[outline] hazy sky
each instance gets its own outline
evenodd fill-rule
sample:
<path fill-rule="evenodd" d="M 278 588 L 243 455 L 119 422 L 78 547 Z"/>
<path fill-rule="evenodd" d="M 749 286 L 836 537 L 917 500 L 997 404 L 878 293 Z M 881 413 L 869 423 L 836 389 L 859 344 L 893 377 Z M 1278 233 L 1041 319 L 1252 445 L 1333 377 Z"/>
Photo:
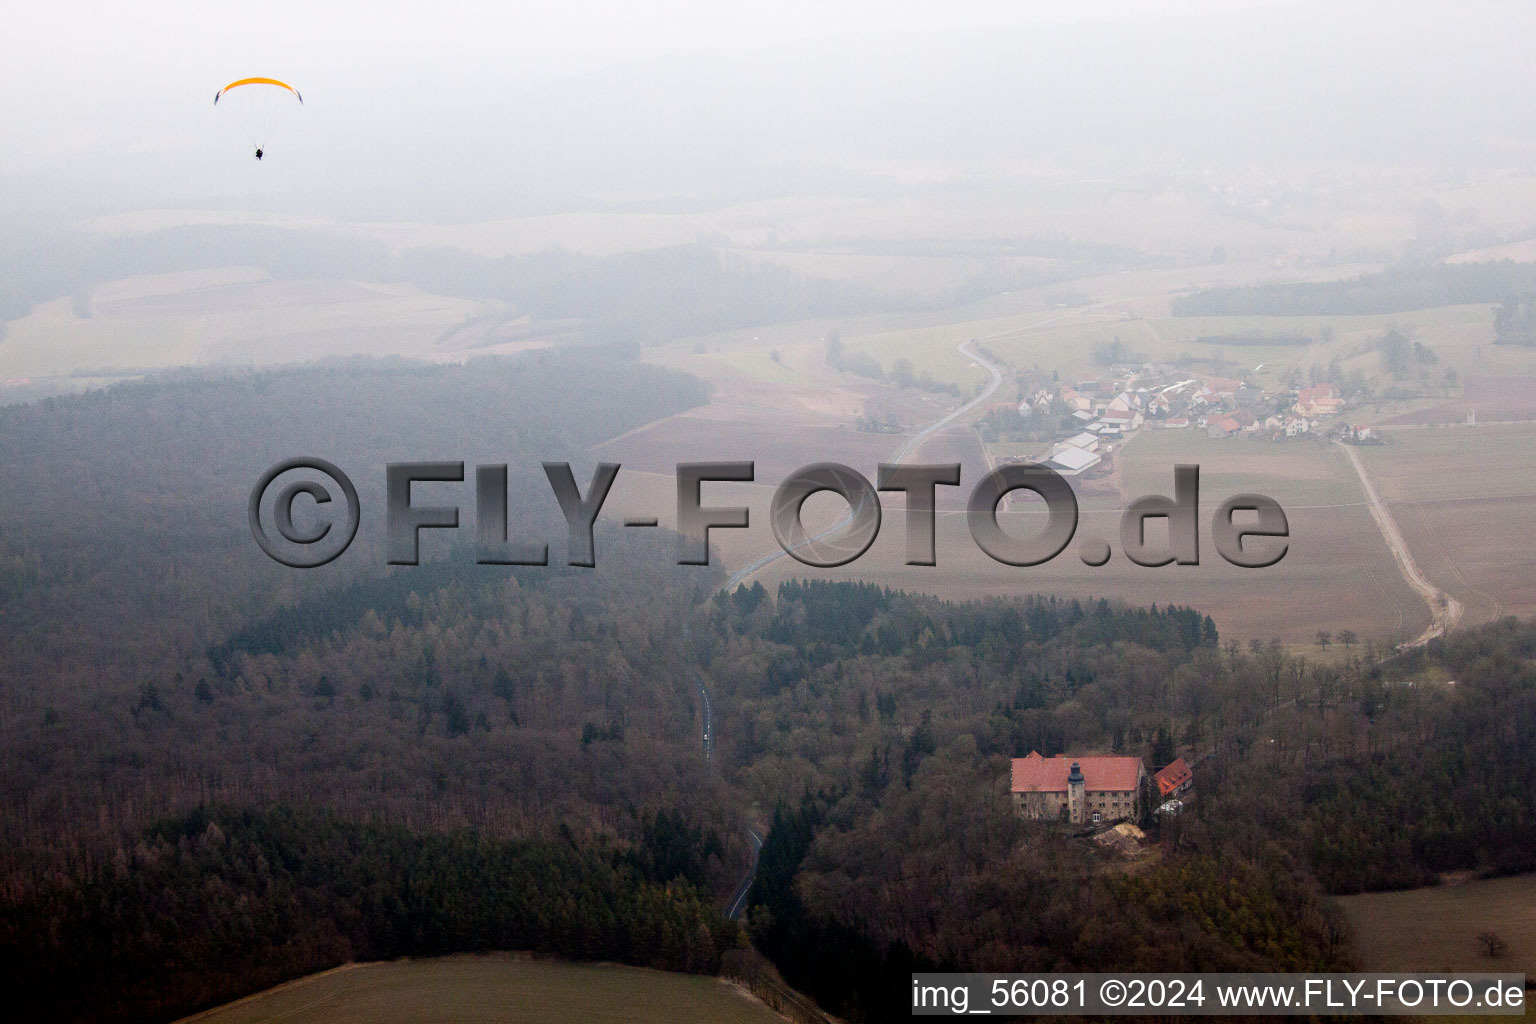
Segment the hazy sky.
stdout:
<path fill-rule="evenodd" d="M 1020 0 L 719 2 L 715 0 L 583 0 L 539 5 L 385 0 L 371 4 L 150 2 L 12 5 L 0 44 L 0 121 L 5 127 L 0 176 L 127 183 L 169 204 L 257 189 L 290 196 L 324 191 L 426 198 L 427 189 L 491 188 L 535 197 L 552 189 L 620 186 L 653 187 L 729 176 L 766 161 L 853 156 L 969 159 L 1087 146 L 1247 155 L 1325 159 L 1372 146 L 1456 151 L 1463 137 L 1532 136 L 1533 85 L 1528 52 L 1536 5 L 1495 0 L 1374 4 L 1228 0 L 1025 2 Z M 271 160 L 257 168 L 238 130 L 210 102 L 220 84 L 253 73 L 285 78 L 306 93 L 304 113 L 283 126 Z"/>
<path fill-rule="evenodd" d="M 0 112 L 7 138 L 0 169 L 20 174 L 79 158 L 108 159 L 118 147 L 157 148 L 180 129 L 202 131 L 189 117 L 224 81 L 250 74 L 274 75 L 295 82 L 317 102 L 332 105 L 343 88 L 351 101 L 389 100 L 422 69 L 456 64 L 467 80 L 496 84 L 541 74 L 567 74 L 617 59 L 672 52 L 698 52 L 868 32 L 905 33 L 1123 18 L 1147 5 L 1117 0 L 1057 0 L 1023 3 L 1013 0 L 961 0 L 957 2 L 781 0 L 572 0 L 542 4 L 403 0 L 340 4 L 282 0 L 211 3 L 148 1 L 129 4 L 114 2 L 11 5 L 0 41 Z M 1164 13 L 1255 6 L 1238 0 L 1178 0 L 1158 7 Z"/>

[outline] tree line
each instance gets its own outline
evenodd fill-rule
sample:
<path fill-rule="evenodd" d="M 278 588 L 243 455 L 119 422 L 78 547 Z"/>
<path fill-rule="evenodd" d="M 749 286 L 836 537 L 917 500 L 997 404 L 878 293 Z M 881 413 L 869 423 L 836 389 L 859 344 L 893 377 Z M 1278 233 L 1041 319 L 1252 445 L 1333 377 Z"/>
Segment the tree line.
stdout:
<path fill-rule="evenodd" d="M 650 344 L 739 327 L 891 309 L 894 300 L 866 288 L 801 274 L 771 262 L 749 260 L 699 243 L 599 256 L 556 250 L 497 258 L 450 248 L 411 248 L 395 252 L 381 242 L 339 232 L 249 225 L 193 225 L 101 238 L 61 225 L 33 225 L 10 244 L 0 246 L 0 323 L 27 315 L 37 303 L 73 296 L 81 312 L 88 313 L 88 296 L 98 285 L 128 276 L 225 267 L 258 266 L 275 277 L 408 282 L 435 294 L 505 301 L 514 314 L 549 323 L 575 321 L 579 338 L 590 344 Z"/>
<path fill-rule="evenodd" d="M 1329 282 L 1288 282 L 1209 289 L 1172 299 L 1171 310 L 1175 316 L 1240 316 L 1365 315 L 1398 313 L 1450 305 L 1503 303 L 1512 295 L 1536 292 L 1536 266 L 1505 260 L 1456 264 L 1411 262 L 1373 274 Z"/>
<path fill-rule="evenodd" d="M 271 805 L 242 808 L 205 807 L 157 824 L 103 861 L 0 904 L 0 972 L 16 1019 L 132 1022 L 171 1019 L 286 980 L 347 962 L 505 949 L 530 950 L 577 960 L 608 960 L 665 970 L 713 974 L 724 951 L 737 947 L 737 928 L 715 908 L 697 870 L 704 838 L 668 816 L 657 816 L 635 849 L 620 851 L 569 839 L 506 841 L 471 830 L 437 833 L 342 819 L 313 809 Z"/>

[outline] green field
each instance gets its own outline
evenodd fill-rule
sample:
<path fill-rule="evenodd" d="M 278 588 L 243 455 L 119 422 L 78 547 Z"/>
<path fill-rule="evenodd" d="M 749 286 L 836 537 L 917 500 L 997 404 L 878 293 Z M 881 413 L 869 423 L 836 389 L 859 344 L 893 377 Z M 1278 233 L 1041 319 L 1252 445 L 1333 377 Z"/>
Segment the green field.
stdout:
<path fill-rule="evenodd" d="M 518 1024 L 604 1024 L 687 1021 L 729 1024 L 770 1024 L 782 1019 L 720 979 L 611 965 L 584 965 L 538 960 L 523 956 L 499 954 L 351 965 L 295 981 L 187 1019 L 182 1024 L 255 1024 L 279 1020 L 289 1024 L 416 1024 L 431 1022 Z"/>
<path fill-rule="evenodd" d="M 1364 894 L 1339 898 L 1356 932 L 1356 943 L 1365 970 L 1387 972 L 1473 971 L 1520 972 L 1536 976 L 1536 876 L 1531 874 L 1396 892 Z M 1509 946 L 1506 955 L 1491 959 L 1480 952 L 1477 935 L 1487 929 L 1499 934 Z"/>
<path fill-rule="evenodd" d="M 88 310 L 66 297 L 38 305 L 30 315 L 7 323 L 0 341 L 0 378 L 61 377 L 84 371 L 150 371 L 178 365 L 269 364 L 351 355 L 400 355 L 429 359 L 457 354 L 436 344 L 446 331 L 489 308 L 486 303 L 427 294 L 405 286 L 318 281 L 241 281 L 200 288 L 194 274 L 169 274 L 110 283 L 87 300 Z"/>
<path fill-rule="evenodd" d="M 1116 300 L 1116 294 L 1130 295 L 1138 285 L 1130 278 L 1116 284 L 1126 291 L 1097 297 L 1093 306 L 1072 310 L 1061 309 L 864 334 L 844 331 L 849 350 L 868 353 L 888 369 L 896 358 L 904 358 L 939 379 L 965 383 L 964 364 L 953 351 L 953 345 L 970 337 L 987 338 L 987 347 L 1015 367 L 1057 370 L 1065 376 L 1096 375 L 1104 370 L 1094 357 L 1094 346 L 1117 339 L 1142 360 L 1168 362 L 1207 372 L 1217 370 L 1275 388 L 1288 368 L 1326 367 L 1336 358 L 1345 372 L 1358 368 L 1369 377 L 1382 374 L 1373 341 L 1393 325 L 1436 353 L 1442 365 L 1455 365 L 1465 373 L 1476 367 L 1468 352 L 1491 341 L 1490 307 L 1477 305 L 1437 308 L 1380 316 L 1289 317 L 1269 316 L 1199 317 L 1135 315 L 1152 295 Z M 1216 337 L 1266 337 L 1309 336 L 1311 344 L 1217 344 L 1197 339 Z"/>

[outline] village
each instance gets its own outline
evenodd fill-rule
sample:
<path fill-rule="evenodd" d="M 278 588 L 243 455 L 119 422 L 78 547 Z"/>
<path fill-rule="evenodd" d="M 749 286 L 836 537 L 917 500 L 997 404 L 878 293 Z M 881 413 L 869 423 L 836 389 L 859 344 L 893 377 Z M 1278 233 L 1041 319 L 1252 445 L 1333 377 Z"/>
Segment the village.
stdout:
<path fill-rule="evenodd" d="M 1019 401 L 988 411 L 998 438 L 1006 437 L 1006 423 L 1046 424 L 1046 430 L 1031 432 L 1041 447 L 1024 454 L 1003 453 L 997 461 L 1041 461 L 1064 476 L 1099 476 L 1112 470 L 1112 456 L 1119 444 L 1142 430 L 1196 430 L 1212 438 L 1250 437 L 1281 442 L 1317 436 L 1357 444 L 1383 443 L 1369 425 L 1346 420 L 1348 402 L 1337 386 L 1329 381 L 1288 390 L 1271 391 L 1238 379 L 1183 374 L 1171 364 L 1147 363 L 1137 366 L 1117 365 L 1104 376 L 1065 382 L 1031 370 L 1018 373 Z"/>

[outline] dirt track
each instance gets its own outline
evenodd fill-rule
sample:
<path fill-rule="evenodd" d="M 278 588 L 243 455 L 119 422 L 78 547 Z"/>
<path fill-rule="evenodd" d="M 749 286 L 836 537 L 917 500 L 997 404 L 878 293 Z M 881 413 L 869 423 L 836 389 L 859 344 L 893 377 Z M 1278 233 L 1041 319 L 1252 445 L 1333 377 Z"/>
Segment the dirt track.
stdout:
<path fill-rule="evenodd" d="M 1389 510 L 1379 497 L 1354 447 L 1337 441 L 1343 448 L 1357 474 L 1369 501 L 1369 509 L 1391 551 L 1404 579 L 1428 604 L 1432 619 L 1431 623 L 1420 636 L 1401 645 L 1404 649 L 1419 647 L 1436 637 L 1444 635 L 1460 621 L 1463 609 L 1461 603 L 1429 582 L 1417 566 Z"/>

